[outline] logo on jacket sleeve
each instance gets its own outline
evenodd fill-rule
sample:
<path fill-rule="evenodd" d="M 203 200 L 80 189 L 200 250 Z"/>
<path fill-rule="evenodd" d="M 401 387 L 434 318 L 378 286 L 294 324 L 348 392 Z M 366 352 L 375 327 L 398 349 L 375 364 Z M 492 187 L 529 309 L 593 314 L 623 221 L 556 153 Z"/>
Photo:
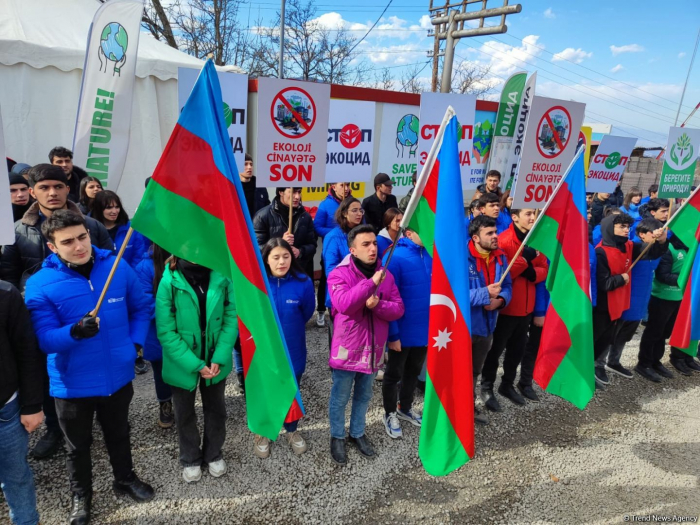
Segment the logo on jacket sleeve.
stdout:
<path fill-rule="evenodd" d="M 122 302 L 124 299 L 124 297 L 120 297 L 116 298 L 110 298 L 106 301 L 111 304 L 112 303 Z"/>

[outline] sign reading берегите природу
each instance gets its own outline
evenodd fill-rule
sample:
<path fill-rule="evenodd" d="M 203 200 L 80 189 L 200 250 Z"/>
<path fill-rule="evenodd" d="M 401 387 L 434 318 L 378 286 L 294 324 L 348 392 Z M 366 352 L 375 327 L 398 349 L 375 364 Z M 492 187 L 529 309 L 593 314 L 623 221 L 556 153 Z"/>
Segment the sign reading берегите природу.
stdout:
<path fill-rule="evenodd" d="M 695 172 L 696 160 L 700 151 L 700 129 L 680 127 L 671 127 L 669 131 L 668 145 L 665 151 L 665 160 L 659 184 L 658 198 L 684 198 L 690 195 Z"/>

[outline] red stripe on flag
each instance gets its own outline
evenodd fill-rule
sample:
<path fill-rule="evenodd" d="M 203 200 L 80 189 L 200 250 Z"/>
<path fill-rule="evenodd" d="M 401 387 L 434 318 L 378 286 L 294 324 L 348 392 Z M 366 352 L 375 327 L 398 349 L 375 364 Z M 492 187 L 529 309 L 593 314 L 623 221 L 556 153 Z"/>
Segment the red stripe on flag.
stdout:
<path fill-rule="evenodd" d="M 237 196 L 236 188 L 219 170 L 214 162 L 212 150 L 209 144 L 177 123 L 172 135 L 153 175 L 153 179 L 166 189 L 190 201 L 225 223 L 228 248 L 237 266 L 247 280 L 266 294 L 266 287 L 255 252 L 257 248 L 253 243 L 246 222 L 243 208 L 246 204 Z M 245 244 L 249 245 L 247 250 Z"/>
<path fill-rule="evenodd" d="M 692 318 L 691 297 L 692 293 L 692 283 L 694 276 L 691 271 L 686 287 L 669 341 L 669 345 L 681 349 L 687 349 L 691 342 Z"/>
<path fill-rule="evenodd" d="M 284 423 L 291 423 L 300 420 L 304 416 L 304 412 L 302 411 L 297 398 L 295 398 L 285 419 Z"/>
<path fill-rule="evenodd" d="M 436 246 L 434 253 L 431 289 L 431 304 L 429 316 L 429 328 L 427 370 L 434 388 L 458 438 L 470 458 L 474 458 L 474 416 L 471 339 L 467 324 L 457 302 L 450 283 L 445 272 Z M 435 295 L 440 300 L 434 300 Z M 442 341 L 445 346 L 439 346 Z"/>
<path fill-rule="evenodd" d="M 244 378 L 247 374 L 254 354 L 256 349 L 256 345 L 251 333 L 243 322 L 240 317 L 238 317 L 239 331 L 239 335 L 241 350 L 241 356 L 243 368 Z"/>
<path fill-rule="evenodd" d="M 571 268 L 581 289 L 582 289 L 590 299 L 590 264 L 588 252 L 581 252 L 581 239 L 588 238 L 588 227 L 586 219 L 578 212 L 568 185 L 565 181 L 546 211 L 546 215 L 556 221 L 559 226 L 557 232 L 557 239 L 562 247 L 562 254 L 565 260 Z"/>
<path fill-rule="evenodd" d="M 434 213 L 436 212 L 437 196 L 439 173 L 439 160 L 435 159 L 434 163 L 423 192 L 423 196 L 426 200 L 430 208 Z"/>
<path fill-rule="evenodd" d="M 550 302 L 545 319 L 540 345 L 534 371 L 534 379 L 545 391 L 552 377 L 557 370 L 560 364 L 572 345 L 570 335 L 566 326 Z"/>

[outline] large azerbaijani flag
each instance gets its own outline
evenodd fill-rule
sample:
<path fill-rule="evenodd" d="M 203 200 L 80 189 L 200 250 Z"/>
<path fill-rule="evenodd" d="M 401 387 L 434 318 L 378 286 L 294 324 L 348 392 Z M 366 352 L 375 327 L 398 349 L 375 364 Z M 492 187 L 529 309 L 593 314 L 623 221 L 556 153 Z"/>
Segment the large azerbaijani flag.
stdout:
<path fill-rule="evenodd" d="M 584 161 L 584 155 L 579 152 L 539 217 L 525 243 L 546 255 L 550 262 L 546 287 L 550 293 L 551 301 L 545 317 L 540 346 L 534 372 L 534 379 L 546 391 L 566 399 L 580 409 L 584 409 L 593 396 L 595 390 L 592 315 L 592 306 L 590 294 L 590 271 Z"/>
<path fill-rule="evenodd" d="M 684 292 L 677 318 L 669 341 L 670 345 L 680 349 L 692 356 L 696 356 L 698 352 L 698 343 L 700 339 L 700 198 L 700 193 L 697 188 L 695 191 L 671 219 L 668 224 L 669 229 L 689 248 L 685 263 L 678 279 L 679 285 Z"/>
<path fill-rule="evenodd" d="M 198 78 L 156 168 L 131 225 L 155 243 L 177 256 L 217 271 L 232 280 L 239 319 L 245 377 L 248 426 L 253 433 L 275 440 L 288 412 L 293 420 L 303 415 L 303 406 L 277 314 L 270 300 L 267 280 L 226 129 L 220 86 L 214 64 L 208 59 Z"/>
<path fill-rule="evenodd" d="M 453 224 L 462 223 L 464 214 L 458 152 L 458 122 L 453 110 L 449 107 L 401 224 L 418 232 L 425 247 L 433 258 L 431 290 L 425 400 L 419 446 L 419 455 L 426 471 L 435 476 L 445 475 L 465 464 L 474 456 L 474 414 L 470 322 L 470 307 L 467 274 L 463 269 L 467 256 L 467 240 L 464 228 L 454 228 Z"/>

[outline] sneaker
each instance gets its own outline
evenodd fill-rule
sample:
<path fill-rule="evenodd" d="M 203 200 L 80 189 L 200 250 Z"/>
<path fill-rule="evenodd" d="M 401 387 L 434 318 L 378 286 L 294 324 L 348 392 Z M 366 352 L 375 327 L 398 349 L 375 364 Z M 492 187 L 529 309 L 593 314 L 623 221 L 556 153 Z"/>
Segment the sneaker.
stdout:
<path fill-rule="evenodd" d="M 653 382 L 660 383 L 662 380 L 658 373 L 652 368 L 643 367 L 638 364 L 633 370 L 646 379 Z"/>
<path fill-rule="evenodd" d="M 174 418 L 172 405 L 172 401 L 168 401 L 160 403 L 159 413 L 159 417 L 157 423 L 161 428 L 167 429 L 172 427 L 174 422 Z"/>
<path fill-rule="evenodd" d="M 270 440 L 263 436 L 255 435 L 254 442 L 254 454 L 259 458 L 264 459 L 270 457 Z"/>
<path fill-rule="evenodd" d="M 60 429 L 47 429 L 46 433 L 39 439 L 29 455 L 35 459 L 45 459 L 50 457 L 64 444 L 64 438 Z"/>
<path fill-rule="evenodd" d="M 379 382 L 383 381 L 384 375 L 384 370 L 381 370 L 381 369 L 377 371 L 377 376 L 376 374 L 375 380 Z"/>
<path fill-rule="evenodd" d="M 496 397 L 492 388 L 481 389 L 481 397 L 484 404 L 487 409 L 494 412 L 501 412 L 502 410 L 500 403 Z"/>
<path fill-rule="evenodd" d="M 530 385 L 523 385 L 519 383 L 517 387 L 518 389 L 524 397 L 534 402 L 539 402 L 539 398 L 533 387 Z"/>
<path fill-rule="evenodd" d="M 687 359 L 686 360 L 686 366 L 691 370 L 695 371 L 700 372 L 700 365 L 695 359 L 691 358 Z"/>
<path fill-rule="evenodd" d="M 142 357 L 138 357 L 135 362 L 134 366 L 134 370 L 137 375 L 141 375 L 147 373 L 148 371 L 148 365 Z"/>
<path fill-rule="evenodd" d="M 227 471 L 227 466 L 225 460 L 222 459 L 215 461 L 208 464 L 208 469 L 211 476 L 217 478 L 223 476 Z"/>
<path fill-rule="evenodd" d="M 595 381 L 603 385 L 608 385 L 609 383 L 609 378 L 604 368 L 596 366 L 595 369 Z"/>
<path fill-rule="evenodd" d="M 236 373 L 237 378 L 237 382 L 234 386 L 234 393 L 242 395 L 246 394 L 245 393 L 245 385 L 244 374 L 242 373 Z"/>
<path fill-rule="evenodd" d="M 674 378 L 674 374 L 664 366 L 660 363 L 656 363 L 658 364 L 653 365 L 653 369 L 661 376 L 670 379 Z"/>
<path fill-rule="evenodd" d="M 384 415 L 383 420 L 386 432 L 393 439 L 402 438 L 402 431 L 396 412 L 393 412 L 387 415 Z"/>
<path fill-rule="evenodd" d="M 520 405 L 525 405 L 526 403 L 525 399 L 518 392 L 513 386 L 512 384 L 504 384 L 502 381 L 498 389 L 499 394 L 503 395 L 505 397 L 515 404 Z"/>
<path fill-rule="evenodd" d="M 404 412 L 399 408 L 396 413 L 397 417 L 401 420 L 406 421 L 417 427 L 421 427 L 422 421 L 422 416 L 416 413 L 413 409 L 409 409 L 407 412 Z"/>
<path fill-rule="evenodd" d="M 183 478 L 185 482 L 190 483 L 196 482 L 200 480 L 202 476 L 202 472 L 201 468 L 198 464 L 197 466 L 185 467 L 183 470 Z"/>
<path fill-rule="evenodd" d="M 324 312 L 317 312 L 316 321 L 316 326 L 319 327 L 325 327 L 326 325 L 326 313 Z"/>
<path fill-rule="evenodd" d="M 605 364 L 605 370 L 628 379 L 632 379 L 633 375 L 631 371 L 618 363 L 613 365 Z"/>
<path fill-rule="evenodd" d="M 687 376 L 691 376 L 692 372 L 686 363 L 684 359 L 671 358 L 670 361 L 671 365 L 682 375 Z"/>
<path fill-rule="evenodd" d="M 288 432 L 286 435 L 287 440 L 291 447 L 293 452 L 297 455 L 300 455 L 307 451 L 308 447 L 306 442 L 299 432 L 295 431 L 296 432 Z"/>
<path fill-rule="evenodd" d="M 488 425 L 489 423 L 489 418 L 487 413 L 480 411 L 475 405 L 474 410 L 475 418 L 475 422 L 482 425 Z"/>

